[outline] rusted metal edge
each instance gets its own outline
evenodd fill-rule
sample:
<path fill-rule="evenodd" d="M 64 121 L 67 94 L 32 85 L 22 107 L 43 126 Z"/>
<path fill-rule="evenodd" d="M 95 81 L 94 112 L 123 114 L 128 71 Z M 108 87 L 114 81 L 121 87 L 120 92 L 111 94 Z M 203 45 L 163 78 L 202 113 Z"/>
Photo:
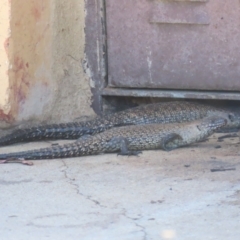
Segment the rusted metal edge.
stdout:
<path fill-rule="evenodd" d="M 85 8 L 86 13 L 85 24 L 85 36 L 86 40 L 85 47 L 85 53 L 86 59 L 83 63 L 83 67 L 85 71 L 91 79 L 92 102 L 91 106 L 97 114 L 102 114 L 102 98 L 101 93 L 102 89 L 106 86 L 107 82 L 107 49 L 106 26 L 106 19 L 105 4 L 105 0 L 85 0 Z"/>
<path fill-rule="evenodd" d="M 197 91 L 175 90 L 155 90 L 157 89 L 152 90 L 134 89 L 112 88 L 104 88 L 102 92 L 102 96 L 118 96 L 139 97 L 146 97 L 167 98 L 173 98 L 186 99 L 184 98 L 193 99 L 198 99 L 227 100 L 240 100 L 240 92 L 208 91 Z"/>

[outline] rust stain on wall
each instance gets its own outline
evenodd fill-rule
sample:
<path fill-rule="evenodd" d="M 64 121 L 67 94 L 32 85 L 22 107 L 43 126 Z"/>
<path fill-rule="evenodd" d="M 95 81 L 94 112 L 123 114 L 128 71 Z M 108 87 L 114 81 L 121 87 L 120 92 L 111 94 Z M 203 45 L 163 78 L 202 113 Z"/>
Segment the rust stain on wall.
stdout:
<path fill-rule="evenodd" d="M 27 93 L 30 87 L 30 80 L 29 76 L 28 69 L 26 66 L 26 64 L 23 59 L 22 60 L 19 56 L 15 56 L 14 59 L 13 64 L 13 68 L 12 70 L 16 79 L 20 80 L 16 82 L 15 81 L 13 87 L 12 85 L 12 90 L 14 94 L 15 100 L 16 102 L 21 104 L 25 102 L 27 95 Z"/>
<path fill-rule="evenodd" d="M 35 19 L 35 21 L 39 21 L 41 17 L 41 13 L 43 9 L 41 9 L 37 6 L 35 6 L 37 5 L 33 6 L 31 10 L 33 15 Z"/>
<path fill-rule="evenodd" d="M 4 47 L 7 54 L 8 56 L 9 44 L 9 38 L 7 38 L 4 43 Z"/>
<path fill-rule="evenodd" d="M 0 110 L 0 119 L 6 122 L 10 123 L 14 122 L 12 121 L 14 120 L 12 115 L 10 114 L 6 114 L 2 111 L 4 110 Z"/>
<path fill-rule="evenodd" d="M 11 2 L 11 36 L 7 43 L 5 44 L 9 46 L 9 55 L 11 66 L 9 70 L 10 86 L 11 118 L 16 120 L 20 116 L 22 111 L 30 116 L 32 113 L 27 110 L 24 105 L 29 101 L 29 94 L 31 94 L 32 88 L 37 84 L 41 84 L 45 86 L 50 79 L 45 76 L 50 76 L 51 68 L 51 31 L 49 27 L 50 23 L 50 16 L 51 12 L 50 1 L 42 1 L 32 0 L 18 1 L 16 0 Z M 36 103 L 36 108 L 42 104 L 45 104 L 39 99 L 35 99 Z"/>

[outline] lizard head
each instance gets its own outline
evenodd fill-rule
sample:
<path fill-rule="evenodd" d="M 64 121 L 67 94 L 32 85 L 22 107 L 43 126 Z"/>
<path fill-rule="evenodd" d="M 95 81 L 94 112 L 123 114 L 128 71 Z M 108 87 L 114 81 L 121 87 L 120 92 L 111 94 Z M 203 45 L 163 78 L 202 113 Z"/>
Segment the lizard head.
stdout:
<path fill-rule="evenodd" d="M 197 126 L 200 131 L 202 130 L 206 130 L 213 131 L 217 130 L 225 126 L 230 120 L 228 115 L 223 116 L 221 115 L 215 115 L 217 116 L 213 116 L 205 118 L 201 120 L 200 124 Z"/>

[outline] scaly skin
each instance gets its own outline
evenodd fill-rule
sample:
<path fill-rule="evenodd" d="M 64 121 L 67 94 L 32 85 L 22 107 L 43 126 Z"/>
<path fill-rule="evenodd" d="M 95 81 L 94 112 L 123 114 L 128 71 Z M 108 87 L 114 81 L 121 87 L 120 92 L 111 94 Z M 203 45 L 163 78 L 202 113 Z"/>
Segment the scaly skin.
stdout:
<path fill-rule="evenodd" d="M 201 141 L 212 134 L 213 132 L 227 124 L 227 116 L 212 116 L 203 119 L 188 123 L 162 124 L 155 124 L 139 125 L 114 128 L 87 138 L 79 140 L 73 143 L 48 148 L 44 148 L 37 150 L 26 151 L 13 153 L 0 154 L 0 159 L 43 159 L 64 158 L 88 155 L 93 155 L 101 153 L 106 153 L 117 152 L 123 155 L 139 154 L 135 151 L 155 149 L 160 149 L 169 150 Z"/>
<path fill-rule="evenodd" d="M 228 112 L 225 110 L 214 107 L 197 103 L 189 102 L 183 101 L 185 102 L 172 101 L 174 102 L 155 103 L 137 107 L 112 114 L 105 115 L 104 117 L 98 117 L 93 120 L 84 122 L 76 122 L 61 124 L 56 124 L 16 130 L 9 134 L 0 138 L 0 146 L 8 145 L 19 142 L 26 142 L 47 139 L 77 139 L 84 135 L 93 135 L 114 127 L 143 124 L 162 123 L 175 123 L 188 122 L 203 118 L 207 116 L 211 116 L 221 112 Z M 238 118 L 236 121 L 232 121 L 228 127 L 235 127 L 240 125 L 240 121 Z"/>

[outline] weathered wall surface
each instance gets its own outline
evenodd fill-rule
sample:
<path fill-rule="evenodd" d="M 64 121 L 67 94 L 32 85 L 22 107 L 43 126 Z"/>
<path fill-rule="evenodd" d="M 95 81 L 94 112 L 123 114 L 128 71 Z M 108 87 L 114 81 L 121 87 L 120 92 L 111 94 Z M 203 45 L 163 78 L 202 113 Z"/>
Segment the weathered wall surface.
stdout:
<path fill-rule="evenodd" d="M 9 1 L 7 0 L 2 0 L 1 2 L 0 15 L 0 64 L 0 119 L 8 120 L 8 115 L 10 111 L 9 98 L 9 85 L 8 72 L 9 62 L 7 49 L 8 39 L 10 32 L 10 20 L 9 16 L 10 12 L 10 8 Z"/>
<path fill-rule="evenodd" d="M 84 73 L 82 65 L 84 58 L 85 37 L 84 33 L 85 21 L 84 1 L 66 0 L 53 0 L 49 1 L 27 0 L 23 1 L 13 0 L 11 1 L 5 0 L 0 9 L 1 39 L 1 50 L 0 65 L 0 75 L 1 79 L 0 98 L 0 121 L 1 127 L 14 125 L 31 122 L 37 123 L 42 122 L 55 122 L 70 121 L 82 115 L 92 115 L 91 100 L 90 80 Z"/>
<path fill-rule="evenodd" d="M 94 113 L 91 107 L 92 96 L 90 88 L 90 78 L 84 74 L 83 66 L 85 47 L 85 35 L 84 31 L 85 25 L 85 6 L 84 1 L 68 0 L 55 0 L 54 8 L 54 14 L 55 12 L 53 23 L 54 33 L 53 60 L 54 58 L 53 67 L 53 75 L 56 80 L 58 90 L 55 94 L 55 98 L 53 104 L 53 111 L 52 120 L 55 119 L 69 120 L 84 115 L 92 115 Z"/>

